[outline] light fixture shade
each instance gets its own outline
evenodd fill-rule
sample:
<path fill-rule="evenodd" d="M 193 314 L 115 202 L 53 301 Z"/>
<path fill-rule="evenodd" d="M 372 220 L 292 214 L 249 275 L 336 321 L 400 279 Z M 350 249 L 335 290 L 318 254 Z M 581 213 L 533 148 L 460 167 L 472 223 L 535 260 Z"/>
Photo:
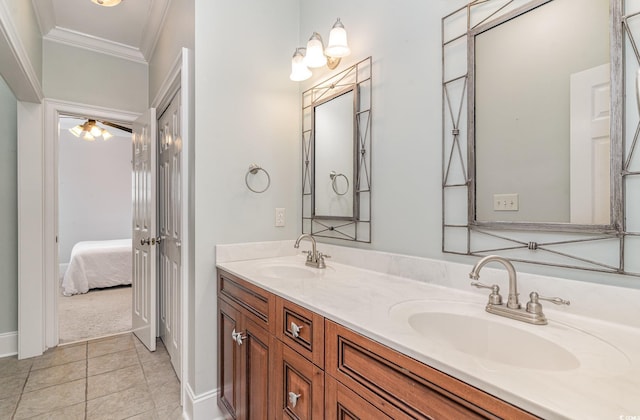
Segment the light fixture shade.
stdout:
<path fill-rule="evenodd" d="M 322 39 L 318 33 L 314 32 L 310 38 L 307 44 L 306 50 L 306 54 L 304 58 L 304 62 L 308 68 L 316 68 L 320 67 L 325 66 L 327 62 L 327 58 L 324 54 L 324 47 Z"/>
<path fill-rule="evenodd" d="M 90 0 L 94 3 L 103 6 L 108 7 L 112 7 L 117 5 L 121 3 L 121 0 Z"/>
<path fill-rule="evenodd" d="M 306 80 L 311 77 L 312 74 L 304 62 L 303 48 L 298 48 L 295 52 L 292 59 L 292 70 L 289 78 L 293 81 L 301 81 Z"/>
<path fill-rule="evenodd" d="M 332 29 L 330 33 L 328 46 L 325 51 L 325 54 L 330 57 L 347 57 L 350 53 L 350 49 L 347 42 L 347 34 L 345 29 L 342 23 L 339 18 L 338 18 Z"/>
<path fill-rule="evenodd" d="M 105 129 L 103 129 L 101 133 L 104 141 L 106 141 L 113 137 L 113 135 Z"/>
<path fill-rule="evenodd" d="M 83 126 L 81 125 L 76 125 L 76 126 L 70 129 L 69 128 L 69 132 L 73 134 L 76 137 L 80 137 L 83 131 Z"/>
<path fill-rule="evenodd" d="M 101 128 L 97 126 L 95 122 L 94 121 L 89 130 L 92 136 L 94 137 L 98 137 L 102 135 L 102 130 Z"/>
<path fill-rule="evenodd" d="M 95 139 L 95 137 L 91 135 L 91 133 L 87 131 L 83 136 L 83 140 L 90 141 L 94 141 Z"/>

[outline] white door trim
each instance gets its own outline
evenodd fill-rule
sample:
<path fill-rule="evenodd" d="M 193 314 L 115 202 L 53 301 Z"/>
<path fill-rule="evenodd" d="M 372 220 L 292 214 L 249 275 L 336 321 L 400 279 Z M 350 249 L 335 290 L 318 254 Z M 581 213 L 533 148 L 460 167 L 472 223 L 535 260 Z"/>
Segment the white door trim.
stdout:
<path fill-rule="evenodd" d="M 151 106 L 156 108 L 159 115 L 164 111 L 177 91 L 181 88 L 181 135 L 183 140 L 182 151 L 182 235 L 181 260 L 182 258 L 181 323 L 181 404 L 184 408 L 188 397 L 187 384 L 189 383 L 188 368 L 189 338 L 188 334 L 189 330 L 188 320 L 190 312 L 188 304 L 189 283 L 193 272 L 193 261 L 189 258 L 193 237 L 193 211 L 191 203 L 193 199 L 190 188 L 193 177 L 193 149 L 194 121 L 193 117 L 195 92 L 194 83 L 194 57 L 193 52 L 186 48 L 182 48 L 154 99 Z"/>
<path fill-rule="evenodd" d="M 60 114 L 71 115 L 88 116 L 115 122 L 132 123 L 140 114 L 136 113 L 89 105 L 50 99 L 45 99 L 44 104 L 44 172 L 43 176 L 44 196 L 44 276 L 42 284 L 42 291 L 44 295 L 44 348 L 50 348 L 58 345 L 58 319 L 57 306 L 58 296 L 57 289 L 59 277 L 58 252 L 56 241 L 58 230 L 58 121 Z M 36 302 L 27 295 L 20 299 L 20 313 L 34 309 Z"/>

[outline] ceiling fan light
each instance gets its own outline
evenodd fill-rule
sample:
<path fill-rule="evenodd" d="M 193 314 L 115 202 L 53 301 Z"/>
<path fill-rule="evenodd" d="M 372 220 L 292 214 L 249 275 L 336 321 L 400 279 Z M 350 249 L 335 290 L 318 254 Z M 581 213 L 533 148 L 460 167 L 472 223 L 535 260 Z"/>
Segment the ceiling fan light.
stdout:
<path fill-rule="evenodd" d="M 91 133 L 86 131 L 82 138 L 87 141 L 94 141 L 95 139 L 95 137 L 91 135 Z"/>
<path fill-rule="evenodd" d="M 70 129 L 69 128 L 69 132 L 73 134 L 76 137 L 80 137 L 83 131 L 83 126 L 81 125 L 76 125 L 76 126 Z"/>
<path fill-rule="evenodd" d="M 117 5 L 120 4 L 122 0 L 91 0 L 92 2 L 101 6 L 108 7 L 112 7 Z"/>
<path fill-rule="evenodd" d="M 94 123 L 91 127 L 89 131 L 90 133 L 93 137 L 98 137 L 102 135 L 102 129 L 99 127 Z"/>
<path fill-rule="evenodd" d="M 105 129 L 103 129 L 101 135 L 102 133 L 103 140 L 106 141 L 113 137 L 113 135 Z"/>

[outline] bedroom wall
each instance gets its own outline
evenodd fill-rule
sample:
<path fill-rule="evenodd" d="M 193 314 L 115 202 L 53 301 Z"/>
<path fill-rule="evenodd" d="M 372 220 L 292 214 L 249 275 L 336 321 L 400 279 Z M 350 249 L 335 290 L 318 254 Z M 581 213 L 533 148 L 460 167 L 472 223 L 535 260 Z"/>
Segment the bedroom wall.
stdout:
<path fill-rule="evenodd" d="M 68 119 L 62 119 L 59 141 L 59 260 L 61 264 L 68 263 L 73 245 L 79 241 L 94 240 L 124 239 L 131 237 L 131 136 L 115 136 L 116 130 L 110 129 L 114 137 L 107 141 L 99 140 L 88 142 L 75 137 L 67 129 L 80 121 L 70 124 Z"/>
<path fill-rule="evenodd" d="M 2 269 L 0 275 L 0 334 L 17 331 L 17 268 L 18 264 L 17 247 L 17 103 L 16 99 L 2 77 L 0 77 L 0 197 L 0 236 L 2 240 L 0 244 L 0 265 Z"/>

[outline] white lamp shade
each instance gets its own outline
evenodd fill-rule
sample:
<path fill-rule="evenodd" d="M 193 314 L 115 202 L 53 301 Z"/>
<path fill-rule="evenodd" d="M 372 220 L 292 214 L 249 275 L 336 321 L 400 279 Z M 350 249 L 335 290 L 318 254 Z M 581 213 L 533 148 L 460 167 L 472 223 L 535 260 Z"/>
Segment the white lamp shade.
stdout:
<path fill-rule="evenodd" d="M 94 3 L 103 6 L 108 7 L 112 7 L 117 5 L 121 3 L 121 0 L 90 0 Z"/>
<path fill-rule="evenodd" d="M 80 137 L 83 131 L 83 127 L 80 125 L 76 125 L 76 126 L 68 130 L 76 137 Z"/>
<path fill-rule="evenodd" d="M 103 129 L 102 132 L 102 136 L 104 141 L 108 140 L 114 136 L 105 129 Z"/>
<path fill-rule="evenodd" d="M 350 49 L 347 42 L 347 34 L 339 19 L 338 20 L 332 29 L 330 33 L 329 39 L 329 43 L 325 51 L 326 55 L 330 57 L 347 57 L 350 53 Z"/>
<path fill-rule="evenodd" d="M 302 81 L 307 79 L 311 77 L 312 73 L 304 63 L 304 57 L 300 51 L 297 49 L 292 59 L 292 70 L 289 78 L 293 81 Z"/>
<path fill-rule="evenodd" d="M 304 62 L 307 67 L 312 68 L 316 68 L 321 67 L 326 65 L 327 61 L 326 57 L 324 54 L 324 47 L 321 39 L 318 33 L 314 33 L 309 40 L 307 44 L 306 50 L 306 54 L 304 58 Z"/>
<path fill-rule="evenodd" d="M 102 129 L 96 125 L 95 124 L 91 126 L 90 131 L 91 135 L 94 137 L 98 137 L 102 135 Z"/>

